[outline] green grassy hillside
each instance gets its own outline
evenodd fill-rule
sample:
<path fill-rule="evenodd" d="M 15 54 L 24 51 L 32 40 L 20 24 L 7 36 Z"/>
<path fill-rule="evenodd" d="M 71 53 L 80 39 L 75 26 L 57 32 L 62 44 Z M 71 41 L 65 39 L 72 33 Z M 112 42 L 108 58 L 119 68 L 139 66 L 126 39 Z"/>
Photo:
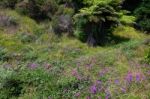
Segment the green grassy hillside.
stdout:
<path fill-rule="evenodd" d="M 73 37 L 69 37 L 64 34 L 61 37 L 53 34 L 49 21 L 38 23 L 26 16 L 21 15 L 14 11 L 8 10 L 0 10 L 0 16 L 7 16 L 9 20 L 10 25 L 2 25 L 0 29 L 0 99 L 108 99 L 111 97 L 110 99 L 150 99 L 150 65 L 146 62 L 145 58 L 147 54 L 149 46 L 146 42 L 150 36 L 146 34 L 140 32 L 129 26 L 119 26 L 113 31 L 114 37 L 112 41 L 111 39 L 111 43 L 101 47 L 90 47 L 86 44 L 81 42 Z"/>

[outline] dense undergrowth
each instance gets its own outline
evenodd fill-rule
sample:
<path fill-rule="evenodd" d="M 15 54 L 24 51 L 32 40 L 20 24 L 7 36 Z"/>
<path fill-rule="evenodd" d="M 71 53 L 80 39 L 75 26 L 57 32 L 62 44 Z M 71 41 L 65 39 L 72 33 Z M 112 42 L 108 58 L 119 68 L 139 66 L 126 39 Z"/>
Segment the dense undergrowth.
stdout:
<path fill-rule="evenodd" d="M 150 3 L 149 0 L 0 0 L 0 8 L 5 9 L 11 9 L 18 12 L 19 14 L 28 16 L 29 17 L 33 19 L 37 22 L 39 23 L 45 21 L 45 22 L 50 21 L 51 26 L 51 30 L 56 34 L 60 36 L 63 34 L 67 34 L 70 36 L 74 36 L 83 42 L 87 43 L 90 46 L 98 46 L 98 45 L 102 46 L 108 43 L 112 40 L 113 32 L 115 28 L 121 25 L 126 25 L 134 27 L 139 30 L 141 30 L 147 33 L 149 33 L 150 24 L 149 23 L 150 17 L 149 19 L 150 13 L 149 14 L 150 5 L 149 7 Z M 4 25 L 9 26 L 13 26 L 10 24 L 14 24 L 17 25 L 15 18 L 13 19 L 8 18 L 10 17 L 3 18 L 6 16 L 1 16 L 2 26 Z M 9 21 L 5 23 L 6 20 L 10 20 Z M 133 6 L 134 1 L 135 5 Z"/>
<path fill-rule="evenodd" d="M 149 99 L 150 97 L 150 64 L 149 39 L 149 35 L 140 32 L 136 30 L 132 27 L 125 25 L 118 26 L 113 33 L 113 38 L 110 39 L 110 43 L 102 47 L 98 46 L 93 48 L 88 46 L 73 37 L 67 37 L 65 34 L 61 36 L 56 35 L 52 33 L 50 22 L 37 23 L 32 19 L 26 16 L 18 14 L 17 12 L 9 10 L 2 10 L 0 14 L 4 15 L 8 17 L 7 24 L 0 24 L 2 28 L 0 28 L 0 99 Z"/>

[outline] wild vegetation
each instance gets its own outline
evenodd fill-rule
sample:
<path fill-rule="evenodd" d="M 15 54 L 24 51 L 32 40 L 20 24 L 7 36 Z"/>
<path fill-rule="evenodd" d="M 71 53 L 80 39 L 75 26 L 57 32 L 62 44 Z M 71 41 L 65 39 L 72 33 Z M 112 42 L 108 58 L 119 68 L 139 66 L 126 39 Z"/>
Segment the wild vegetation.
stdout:
<path fill-rule="evenodd" d="M 149 22 L 150 18 L 150 0 L 0 0 L 0 75 L 0 99 L 149 99 L 150 97 L 150 34 L 149 36 L 150 26 Z M 134 2 L 135 6 L 132 6 Z"/>

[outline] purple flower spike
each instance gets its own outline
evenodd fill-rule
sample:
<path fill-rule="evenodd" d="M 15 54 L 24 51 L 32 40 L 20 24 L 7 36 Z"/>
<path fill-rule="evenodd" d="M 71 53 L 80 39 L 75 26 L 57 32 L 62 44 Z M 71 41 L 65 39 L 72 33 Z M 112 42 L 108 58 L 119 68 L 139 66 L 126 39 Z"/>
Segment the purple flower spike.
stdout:
<path fill-rule="evenodd" d="M 103 77 L 104 76 L 104 72 L 102 70 L 99 74 L 100 77 Z"/>
<path fill-rule="evenodd" d="M 77 70 L 78 69 L 73 69 L 71 73 L 71 74 L 79 80 L 83 79 L 82 78 L 79 74 Z"/>
<path fill-rule="evenodd" d="M 71 73 L 72 73 L 73 76 L 76 76 L 78 73 L 79 72 L 75 69 L 73 69 Z"/>
<path fill-rule="evenodd" d="M 90 87 L 90 91 L 92 94 L 96 94 L 97 92 L 97 90 L 96 85 L 94 85 Z"/>
<path fill-rule="evenodd" d="M 119 84 L 119 80 L 117 78 L 114 82 L 116 82 L 114 83 L 118 85 Z"/>
<path fill-rule="evenodd" d="M 133 76 L 131 72 L 129 72 L 126 77 L 126 79 L 128 83 L 132 82 L 133 78 Z"/>
<path fill-rule="evenodd" d="M 79 91 L 78 93 L 75 94 L 75 97 L 79 97 L 80 95 Z"/>
<path fill-rule="evenodd" d="M 102 82 L 99 80 L 98 81 L 97 79 L 96 84 L 101 85 Z"/>
<path fill-rule="evenodd" d="M 109 99 L 110 97 L 110 93 L 107 89 L 105 93 L 106 93 L 105 99 Z"/>
<path fill-rule="evenodd" d="M 106 96 L 105 99 L 109 99 L 109 96 Z"/>
<path fill-rule="evenodd" d="M 86 64 L 86 67 L 90 68 L 91 66 L 91 64 Z"/>
<path fill-rule="evenodd" d="M 136 74 L 136 81 L 139 82 L 140 82 L 141 78 L 140 74 L 138 74 L 140 73 Z"/>
<path fill-rule="evenodd" d="M 33 63 L 32 63 L 27 66 L 31 69 L 33 69 L 37 68 L 37 64 Z"/>

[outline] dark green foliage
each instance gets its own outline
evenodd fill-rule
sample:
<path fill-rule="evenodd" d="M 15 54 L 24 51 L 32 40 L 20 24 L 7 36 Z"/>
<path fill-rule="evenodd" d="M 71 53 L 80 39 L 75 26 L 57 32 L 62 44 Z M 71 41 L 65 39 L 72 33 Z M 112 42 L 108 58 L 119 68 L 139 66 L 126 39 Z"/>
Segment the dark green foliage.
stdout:
<path fill-rule="evenodd" d="M 76 29 L 79 33 L 75 33 L 80 35 L 77 36 L 82 39 L 80 40 L 86 41 L 90 46 L 99 45 L 103 44 L 107 38 L 110 32 L 112 27 L 120 21 L 116 18 L 119 18 L 117 10 L 114 8 L 118 8 L 112 5 L 119 6 L 119 3 L 117 3 L 117 5 L 113 2 L 106 2 L 100 3 L 102 2 L 96 1 L 92 3 L 89 3 L 89 6 L 81 9 L 79 13 L 75 15 L 75 19 Z M 87 2 L 88 4 L 88 1 Z M 82 34 L 83 33 L 85 34 Z M 86 37 L 83 37 L 84 36 Z"/>
<path fill-rule="evenodd" d="M 55 0 L 30 0 L 26 2 L 26 1 L 19 2 L 17 5 L 17 10 L 22 13 L 28 15 L 33 18 L 36 19 L 42 19 L 49 18 L 51 19 L 53 14 L 54 14 L 57 8 L 57 4 L 56 4 Z"/>
<path fill-rule="evenodd" d="M 0 61 L 3 61 L 8 59 L 7 53 L 8 55 L 8 50 L 6 48 L 0 47 Z"/>
<path fill-rule="evenodd" d="M 52 83 L 47 83 L 47 81 L 52 81 L 50 80 L 54 77 L 49 76 L 52 74 L 49 74 L 45 71 L 44 71 L 43 67 L 42 69 L 30 70 L 29 69 L 24 67 L 24 68 L 21 69 L 23 70 L 18 69 L 18 71 L 13 71 L 11 76 L 6 77 L 8 78 L 2 79 L 3 83 L 2 84 L 2 88 L 0 92 L 0 93 L 4 93 L 5 96 L 0 96 L 0 98 L 7 99 L 9 98 L 21 96 L 23 94 L 25 94 L 25 90 L 29 87 L 31 87 L 31 86 L 36 88 L 37 87 L 38 87 L 37 91 L 38 91 L 40 97 L 42 95 L 41 91 L 44 92 L 44 85 L 45 87 L 47 86 L 51 86 L 51 84 Z M 46 93 L 44 94 L 47 95 L 47 98 L 50 93 Z M 49 89 L 48 92 L 50 92 L 51 89 Z M 45 78 L 49 78 L 50 79 L 45 79 Z M 45 85 L 46 83 L 48 84 L 46 85 Z"/>
<path fill-rule="evenodd" d="M 149 49 L 145 56 L 145 60 L 149 65 L 150 63 L 150 49 Z"/>
<path fill-rule="evenodd" d="M 32 96 L 30 97 L 37 99 L 39 98 L 40 99 L 44 97 L 44 99 L 46 99 L 50 96 L 55 99 L 66 98 L 74 97 L 74 92 L 76 92 L 82 89 L 84 88 L 82 87 L 87 87 L 90 83 L 91 82 L 87 79 L 85 79 L 81 81 L 76 80 L 74 77 L 70 78 L 64 76 L 63 79 L 61 76 L 60 78 L 60 73 L 56 72 L 58 67 L 54 67 L 56 68 L 52 70 L 48 70 L 48 67 L 47 69 L 39 65 L 37 65 L 41 67 L 38 67 L 34 69 L 31 68 L 26 65 L 20 65 L 20 68 L 17 69 L 17 72 L 16 70 L 12 70 L 11 75 L 6 75 L 6 78 L 1 79 L 2 82 L 0 86 L 0 98 L 2 99 L 15 98 L 15 99 L 19 97 L 24 96 L 24 94 L 29 94 L 28 91 L 32 92 Z M 10 71 L 10 70 L 4 69 L 5 72 Z M 32 89 L 32 88 L 37 90 L 29 90 Z M 66 92 L 65 90 L 67 90 L 67 94 Z"/>
<path fill-rule="evenodd" d="M 19 40 L 20 39 L 22 43 L 30 43 L 35 41 L 36 40 L 36 36 L 28 33 L 23 33 L 19 36 Z"/>
<path fill-rule="evenodd" d="M 123 9 L 130 11 L 132 14 L 136 8 L 141 4 L 142 0 L 123 0 L 123 2 L 121 6 L 122 6 L 122 10 Z"/>
<path fill-rule="evenodd" d="M 18 25 L 17 21 L 14 17 L 8 16 L 4 14 L 1 14 L 0 12 L 0 27 L 12 27 L 13 26 L 14 27 Z"/>
<path fill-rule="evenodd" d="M 0 7 L 5 7 L 14 8 L 16 4 L 20 1 L 24 1 L 22 0 L 0 0 Z"/>
<path fill-rule="evenodd" d="M 137 21 L 138 25 L 142 28 L 142 30 L 150 32 L 150 0 L 143 0 L 143 1 L 140 5 L 135 11 L 135 15 L 137 16 Z"/>
<path fill-rule="evenodd" d="M 1 59 L 0 59 L 1 61 L 6 53 L 6 50 L 4 48 L 0 48 L 0 55 Z"/>
<path fill-rule="evenodd" d="M 6 79 L 3 85 L 3 87 L 7 92 L 8 90 L 7 96 L 5 97 L 18 96 L 21 94 L 22 86 L 22 82 L 19 80 L 14 79 L 10 78 L 8 79 Z"/>
<path fill-rule="evenodd" d="M 38 28 L 36 29 L 32 32 L 36 35 L 34 35 L 34 41 L 37 35 L 38 38 L 39 37 L 43 34 L 46 33 L 46 29 L 42 28 Z"/>
<path fill-rule="evenodd" d="M 70 33 L 71 34 L 73 29 L 73 25 L 71 16 L 67 15 L 60 15 L 62 16 L 55 17 L 55 19 L 53 21 L 53 28 L 55 33 L 60 35 L 62 33 Z"/>
<path fill-rule="evenodd" d="M 82 7 L 83 7 L 84 3 L 83 5 L 83 0 L 56 0 L 59 5 L 61 4 L 62 6 L 62 4 L 66 6 L 66 7 L 70 7 L 74 9 L 76 12 Z"/>
<path fill-rule="evenodd" d="M 126 15 L 128 11 L 122 11 L 120 5 L 122 0 L 21 0 L 21 2 L 14 3 L 12 8 L 8 6 L 9 9 L 0 12 L 5 13 L 10 17 L 6 17 L 0 19 L 0 99 L 106 99 L 122 99 L 127 97 L 130 99 L 136 98 L 137 99 L 149 99 L 150 88 L 149 84 L 150 76 L 150 70 L 149 66 L 150 62 L 150 50 L 146 52 L 145 61 L 140 62 L 144 59 L 145 50 L 147 50 L 150 44 L 150 39 L 144 39 L 149 38 L 146 34 L 142 34 L 128 24 L 133 24 L 136 18 L 131 15 Z M 87 43 L 91 46 L 101 45 L 105 44 L 107 46 L 92 48 L 87 46 L 74 38 L 69 38 L 61 33 L 67 33 L 72 35 L 73 32 L 80 40 Z M 12 27 L 13 23 L 17 23 L 18 29 L 15 33 L 9 33 L 11 29 L 2 30 L 11 25 Z M 148 22 L 147 11 L 146 14 L 141 13 L 147 18 L 143 19 Z M 63 35 L 62 37 L 54 35 L 53 31 L 57 34 Z M 22 13 L 23 15 L 18 14 L 15 10 Z M 141 25 L 147 23 L 142 21 Z M 114 27 L 117 27 L 113 33 Z M 35 18 L 37 22 L 33 21 Z M 9 0 L 5 1 L 9 3 Z M 140 15 L 139 17 L 144 17 Z M 128 77 L 130 79 L 129 83 Z M 29 18 L 29 16 L 33 18 Z M 150 28 L 146 26 L 145 27 Z"/>
<path fill-rule="evenodd" d="M 23 60 L 26 61 L 27 60 L 31 60 L 35 61 L 38 57 L 38 56 L 37 52 L 36 52 L 32 50 L 28 50 L 28 52 L 24 52 L 23 56 Z"/>

